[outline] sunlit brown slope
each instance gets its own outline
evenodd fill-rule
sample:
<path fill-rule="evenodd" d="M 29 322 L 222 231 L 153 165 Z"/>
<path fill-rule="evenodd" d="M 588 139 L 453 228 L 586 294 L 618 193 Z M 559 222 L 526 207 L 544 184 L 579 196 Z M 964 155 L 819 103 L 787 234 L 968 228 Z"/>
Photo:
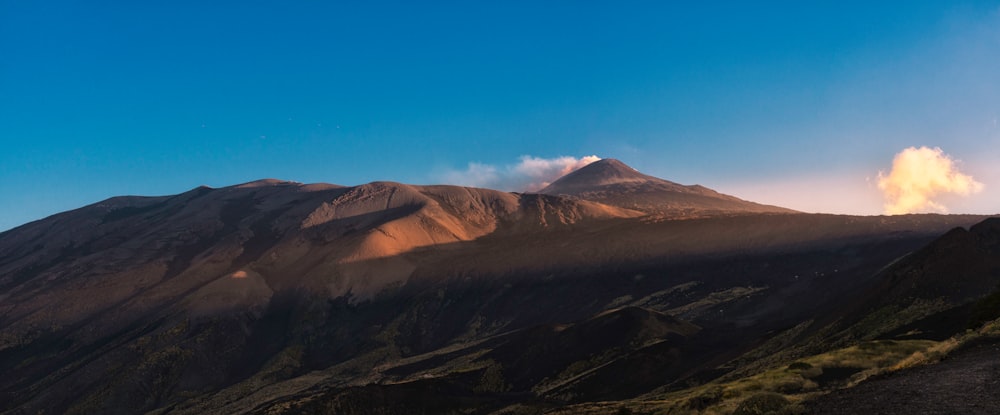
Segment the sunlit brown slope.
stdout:
<path fill-rule="evenodd" d="M 190 306 L 197 309 L 235 302 L 229 292 L 245 285 L 257 285 L 248 301 L 266 303 L 271 291 L 292 288 L 309 289 L 335 298 L 347 294 L 362 299 L 391 284 L 403 284 L 415 265 L 398 256 L 416 248 L 473 240 L 501 229 L 537 230 L 571 225 L 580 221 L 640 216 L 637 212 L 586 202 L 536 195 L 519 195 L 491 190 L 442 186 L 421 187 L 385 182 L 349 187 L 262 181 L 220 189 L 200 188 L 172 197 L 126 197 L 114 198 L 5 232 L 0 240 L 0 287 L 3 291 L 5 318 L 28 323 L 36 319 L 69 325 L 94 312 L 113 307 L 118 313 L 142 311 L 191 296 L 217 303 L 195 302 Z M 63 305 L 56 309 L 46 307 L 53 302 Z M 129 301 L 139 295 L 143 301 Z"/>
<path fill-rule="evenodd" d="M 699 185 L 686 186 L 643 174 L 615 159 L 603 159 L 586 166 L 557 180 L 538 192 L 543 194 L 571 196 L 586 200 L 658 214 L 683 217 L 728 214 L 763 213 L 793 213 L 789 209 L 749 202 L 735 197 L 723 194 Z"/>

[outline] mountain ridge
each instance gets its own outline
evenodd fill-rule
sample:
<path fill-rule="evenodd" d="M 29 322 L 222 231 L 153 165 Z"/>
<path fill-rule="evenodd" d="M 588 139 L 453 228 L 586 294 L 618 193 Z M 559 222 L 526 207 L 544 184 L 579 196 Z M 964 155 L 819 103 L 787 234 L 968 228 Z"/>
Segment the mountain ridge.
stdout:
<path fill-rule="evenodd" d="M 578 201 L 594 202 L 616 208 L 656 214 L 670 218 L 701 217 L 723 214 L 758 213 L 801 213 L 790 209 L 758 204 L 720 193 L 700 185 L 682 185 L 642 173 L 616 159 L 607 158 L 599 160 L 563 176 L 537 192 L 529 192 L 523 194 L 538 194 L 560 197 L 569 197 Z M 125 195 L 111 197 L 80 208 L 54 214 L 49 217 L 63 215 L 80 209 L 97 208 L 114 209 L 135 208 L 127 202 L 135 203 L 181 197 L 206 191 L 233 189 L 250 189 L 280 187 L 296 187 L 303 191 L 318 191 L 338 189 L 353 189 L 361 187 L 382 185 L 407 187 L 424 190 L 439 189 L 481 189 L 499 193 L 510 193 L 491 189 L 440 184 L 434 185 L 413 185 L 389 181 L 376 181 L 353 186 L 325 183 L 307 183 L 271 178 L 265 178 L 218 188 L 202 185 L 175 195 L 151 196 Z M 630 193 L 633 198 L 637 192 L 640 198 L 656 192 L 666 192 L 666 196 L 629 205 L 618 201 L 608 193 Z M 676 203 L 672 199 L 686 194 L 706 197 L 695 201 L 688 200 Z M 9 229 L 0 233 L 10 232 L 41 219 Z M 633 184 L 625 189 L 618 189 L 613 185 Z M 672 208 L 672 204 L 684 205 L 685 210 Z M 731 202 L 726 206 L 719 206 L 720 201 Z M 662 203 L 667 207 L 657 207 L 655 203 Z M 698 203 L 707 203 L 704 207 Z"/>

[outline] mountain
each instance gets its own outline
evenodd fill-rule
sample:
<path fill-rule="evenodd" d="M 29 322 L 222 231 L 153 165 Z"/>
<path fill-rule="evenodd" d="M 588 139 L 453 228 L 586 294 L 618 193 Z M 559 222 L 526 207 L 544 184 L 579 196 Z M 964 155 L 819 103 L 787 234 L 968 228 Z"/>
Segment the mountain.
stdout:
<path fill-rule="evenodd" d="M 915 283 L 911 281 L 893 283 L 886 273 L 923 256 L 930 242 L 986 219 L 979 215 L 915 215 L 884 217 L 760 213 L 698 215 L 682 220 L 574 196 L 508 193 L 485 189 L 378 182 L 352 187 L 265 180 L 216 189 L 201 187 L 174 196 L 113 198 L 0 233 L 0 373 L 0 413 L 228 414 L 233 413 L 536 413 L 556 411 L 610 413 L 636 402 L 661 411 L 668 402 L 661 394 L 686 391 L 753 371 L 790 351 L 822 351 L 851 337 L 851 329 L 880 306 L 871 299 L 890 280 L 890 293 Z M 986 263 L 968 268 L 975 291 L 982 289 L 978 275 Z M 992 233 L 976 231 L 970 241 L 990 240 Z M 887 334 L 910 321 L 879 331 Z"/>
<path fill-rule="evenodd" d="M 553 195 L 564 195 L 644 212 L 675 217 L 697 217 L 709 215 L 759 213 L 795 213 L 789 209 L 749 202 L 735 197 L 723 194 L 699 185 L 686 186 L 643 174 L 615 159 L 602 159 L 566 175 L 540 190 L 539 193 Z"/>

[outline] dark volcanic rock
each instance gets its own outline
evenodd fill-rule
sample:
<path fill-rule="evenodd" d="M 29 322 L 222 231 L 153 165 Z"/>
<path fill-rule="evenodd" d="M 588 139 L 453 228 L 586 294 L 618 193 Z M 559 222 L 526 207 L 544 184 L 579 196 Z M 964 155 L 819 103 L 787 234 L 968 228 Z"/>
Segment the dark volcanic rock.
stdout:
<path fill-rule="evenodd" d="M 833 392 L 807 403 L 807 413 L 817 415 L 880 414 L 934 415 L 949 414 L 992 415 L 1000 408 L 1000 339 L 993 338 L 966 346 L 939 363 L 905 370 L 866 381 L 852 388 Z"/>

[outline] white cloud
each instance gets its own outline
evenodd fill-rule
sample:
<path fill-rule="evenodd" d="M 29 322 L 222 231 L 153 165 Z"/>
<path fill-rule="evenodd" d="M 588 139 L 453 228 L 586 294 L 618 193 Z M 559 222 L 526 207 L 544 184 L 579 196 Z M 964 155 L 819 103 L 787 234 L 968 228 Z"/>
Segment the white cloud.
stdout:
<path fill-rule="evenodd" d="M 983 184 L 958 170 L 953 160 L 939 148 L 919 147 L 908 147 L 894 157 L 892 169 L 888 175 L 879 171 L 878 188 L 882 190 L 885 200 L 885 214 L 899 214 L 925 212 L 947 212 L 947 208 L 939 201 L 939 196 L 950 194 L 965 196 L 982 191 Z"/>
<path fill-rule="evenodd" d="M 442 174 L 442 179 L 450 184 L 473 187 L 483 187 L 509 191 L 522 191 L 527 192 L 538 191 L 563 176 L 602 158 L 594 155 L 578 158 L 567 156 L 558 157 L 549 159 L 523 155 L 518 163 L 501 167 L 479 163 L 469 163 L 467 169 L 458 171 L 454 170 Z"/>
<path fill-rule="evenodd" d="M 498 182 L 500 177 L 495 166 L 472 162 L 468 166 L 466 170 L 462 171 L 449 170 L 442 177 L 447 183 L 461 186 L 474 187 L 483 187 L 485 183 L 493 183 Z"/>

